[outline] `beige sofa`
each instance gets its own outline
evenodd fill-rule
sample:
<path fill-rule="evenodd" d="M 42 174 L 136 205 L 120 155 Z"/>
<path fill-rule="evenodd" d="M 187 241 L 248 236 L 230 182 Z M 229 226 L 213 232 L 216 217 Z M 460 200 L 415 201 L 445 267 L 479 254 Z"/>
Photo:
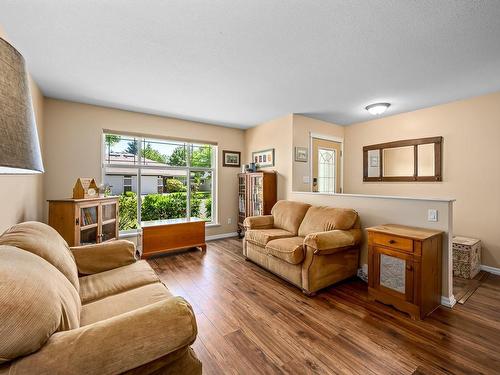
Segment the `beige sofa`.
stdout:
<path fill-rule="evenodd" d="M 201 374 L 201 364 L 190 347 L 197 335 L 195 316 L 189 304 L 182 298 L 172 296 L 146 261 L 136 261 L 135 246 L 130 242 L 121 240 L 102 244 L 71 248 L 53 228 L 39 222 L 27 222 L 11 227 L 0 238 L 0 374 Z"/>
<path fill-rule="evenodd" d="M 359 260 L 359 246 L 361 235 L 359 218 L 355 210 L 349 209 L 311 206 L 305 203 L 289 201 L 278 201 L 272 209 L 271 215 L 249 217 L 245 219 L 244 224 L 246 230 L 243 247 L 244 256 L 302 289 L 305 294 L 312 295 L 317 291 L 356 274 Z"/>

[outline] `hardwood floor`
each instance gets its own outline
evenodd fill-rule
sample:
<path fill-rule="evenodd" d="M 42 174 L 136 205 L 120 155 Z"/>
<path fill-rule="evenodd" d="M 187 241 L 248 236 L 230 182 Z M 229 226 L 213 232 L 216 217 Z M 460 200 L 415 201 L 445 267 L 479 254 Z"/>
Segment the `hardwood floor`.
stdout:
<path fill-rule="evenodd" d="M 491 275 L 469 299 L 466 305 L 457 305 L 453 310 L 441 307 L 425 320 L 420 322 L 412 321 L 404 314 L 382 304 L 368 301 L 366 284 L 358 279 L 349 280 L 332 287 L 312 298 L 305 297 L 301 291 L 243 258 L 241 252 L 241 240 L 231 239 L 209 242 L 207 252 L 193 251 L 149 260 L 164 282 L 174 294 L 184 296 L 192 305 L 196 314 L 199 332 L 193 347 L 203 364 L 204 374 L 489 374 L 500 373 L 500 277 Z"/>

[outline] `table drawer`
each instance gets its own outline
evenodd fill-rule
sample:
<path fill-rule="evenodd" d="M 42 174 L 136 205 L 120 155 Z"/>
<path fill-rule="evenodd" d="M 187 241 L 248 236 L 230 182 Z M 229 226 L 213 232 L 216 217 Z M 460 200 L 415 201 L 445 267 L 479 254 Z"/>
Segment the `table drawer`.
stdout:
<path fill-rule="evenodd" d="M 409 252 L 413 252 L 413 240 L 405 238 L 389 235 L 378 233 L 372 233 L 372 242 L 375 244 L 391 248 L 393 248 Z"/>

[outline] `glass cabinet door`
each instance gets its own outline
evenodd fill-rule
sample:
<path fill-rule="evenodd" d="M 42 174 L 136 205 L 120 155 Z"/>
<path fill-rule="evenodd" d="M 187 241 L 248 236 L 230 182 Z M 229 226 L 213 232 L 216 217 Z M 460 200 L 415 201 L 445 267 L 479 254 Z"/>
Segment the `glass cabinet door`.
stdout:
<path fill-rule="evenodd" d="M 251 194 L 251 216 L 258 216 L 263 214 L 263 179 L 262 175 L 258 175 L 254 176 L 250 176 Z"/>
<path fill-rule="evenodd" d="M 109 240 L 116 239 L 116 220 L 115 222 L 111 222 L 106 224 L 103 224 L 102 227 L 101 242 L 104 242 Z"/>
<path fill-rule="evenodd" d="M 117 220 L 117 206 L 115 202 L 108 203 L 101 203 L 101 227 L 100 242 L 110 241 L 108 240 L 116 239 L 116 231 L 118 223 Z"/>
<path fill-rule="evenodd" d="M 384 254 L 380 254 L 380 285 L 398 292 L 404 294 L 406 290 L 406 263 L 405 259 L 395 257 Z"/>
<path fill-rule="evenodd" d="M 80 207 L 80 216 L 79 220 L 80 226 L 80 245 L 97 244 L 99 239 L 98 226 L 98 205 L 92 206 Z"/>
<path fill-rule="evenodd" d="M 92 206 L 88 207 L 81 207 L 80 210 L 80 225 L 82 228 L 87 227 L 93 225 L 97 225 L 98 221 L 98 206 Z"/>
<path fill-rule="evenodd" d="M 242 224 L 247 215 L 247 200 L 246 193 L 247 195 L 246 186 L 246 176 L 241 174 L 238 178 L 238 207 L 239 217 L 238 222 Z"/>
<path fill-rule="evenodd" d="M 102 204 L 102 218 L 103 222 L 104 222 L 115 219 L 116 221 L 116 204 L 114 203 L 108 203 L 106 204 Z"/>
<path fill-rule="evenodd" d="M 374 287 L 378 289 L 382 289 L 395 297 L 408 301 L 413 301 L 414 292 L 413 291 L 414 284 L 413 275 L 413 267 L 414 263 L 410 254 L 398 254 L 393 251 L 378 247 L 374 247 L 374 261 L 375 283 Z"/>

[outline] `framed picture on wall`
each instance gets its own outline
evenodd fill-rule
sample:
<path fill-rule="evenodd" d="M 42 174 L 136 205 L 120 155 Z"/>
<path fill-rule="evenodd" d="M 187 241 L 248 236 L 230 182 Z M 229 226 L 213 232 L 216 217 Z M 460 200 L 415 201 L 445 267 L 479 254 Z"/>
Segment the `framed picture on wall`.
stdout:
<path fill-rule="evenodd" d="M 275 166 L 275 152 L 274 147 L 273 149 L 269 149 L 265 150 L 252 152 L 252 162 L 256 164 L 258 168 L 262 168 L 271 167 Z"/>
<path fill-rule="evenodd" d="M 379 159 L 378 155 L 372 155 L 374 156 L 370 156 L 369 161 L 370 162 L 369 165 L 371 167 L 379 167 Z"/>
<path fill-rule="evenodd" d="M 304 147 L 295 147 L 295 161 L 298 162 L 307 162 L 308 160 L 308 149 Z"/>
<path fill-rule="evenodd" d="M 223 150 L 223 166 L 226 167 L 240 167 L 241 165 L 240 158 L 241 160 L 241 152 L 237 151 L 233 151 Z"/>

